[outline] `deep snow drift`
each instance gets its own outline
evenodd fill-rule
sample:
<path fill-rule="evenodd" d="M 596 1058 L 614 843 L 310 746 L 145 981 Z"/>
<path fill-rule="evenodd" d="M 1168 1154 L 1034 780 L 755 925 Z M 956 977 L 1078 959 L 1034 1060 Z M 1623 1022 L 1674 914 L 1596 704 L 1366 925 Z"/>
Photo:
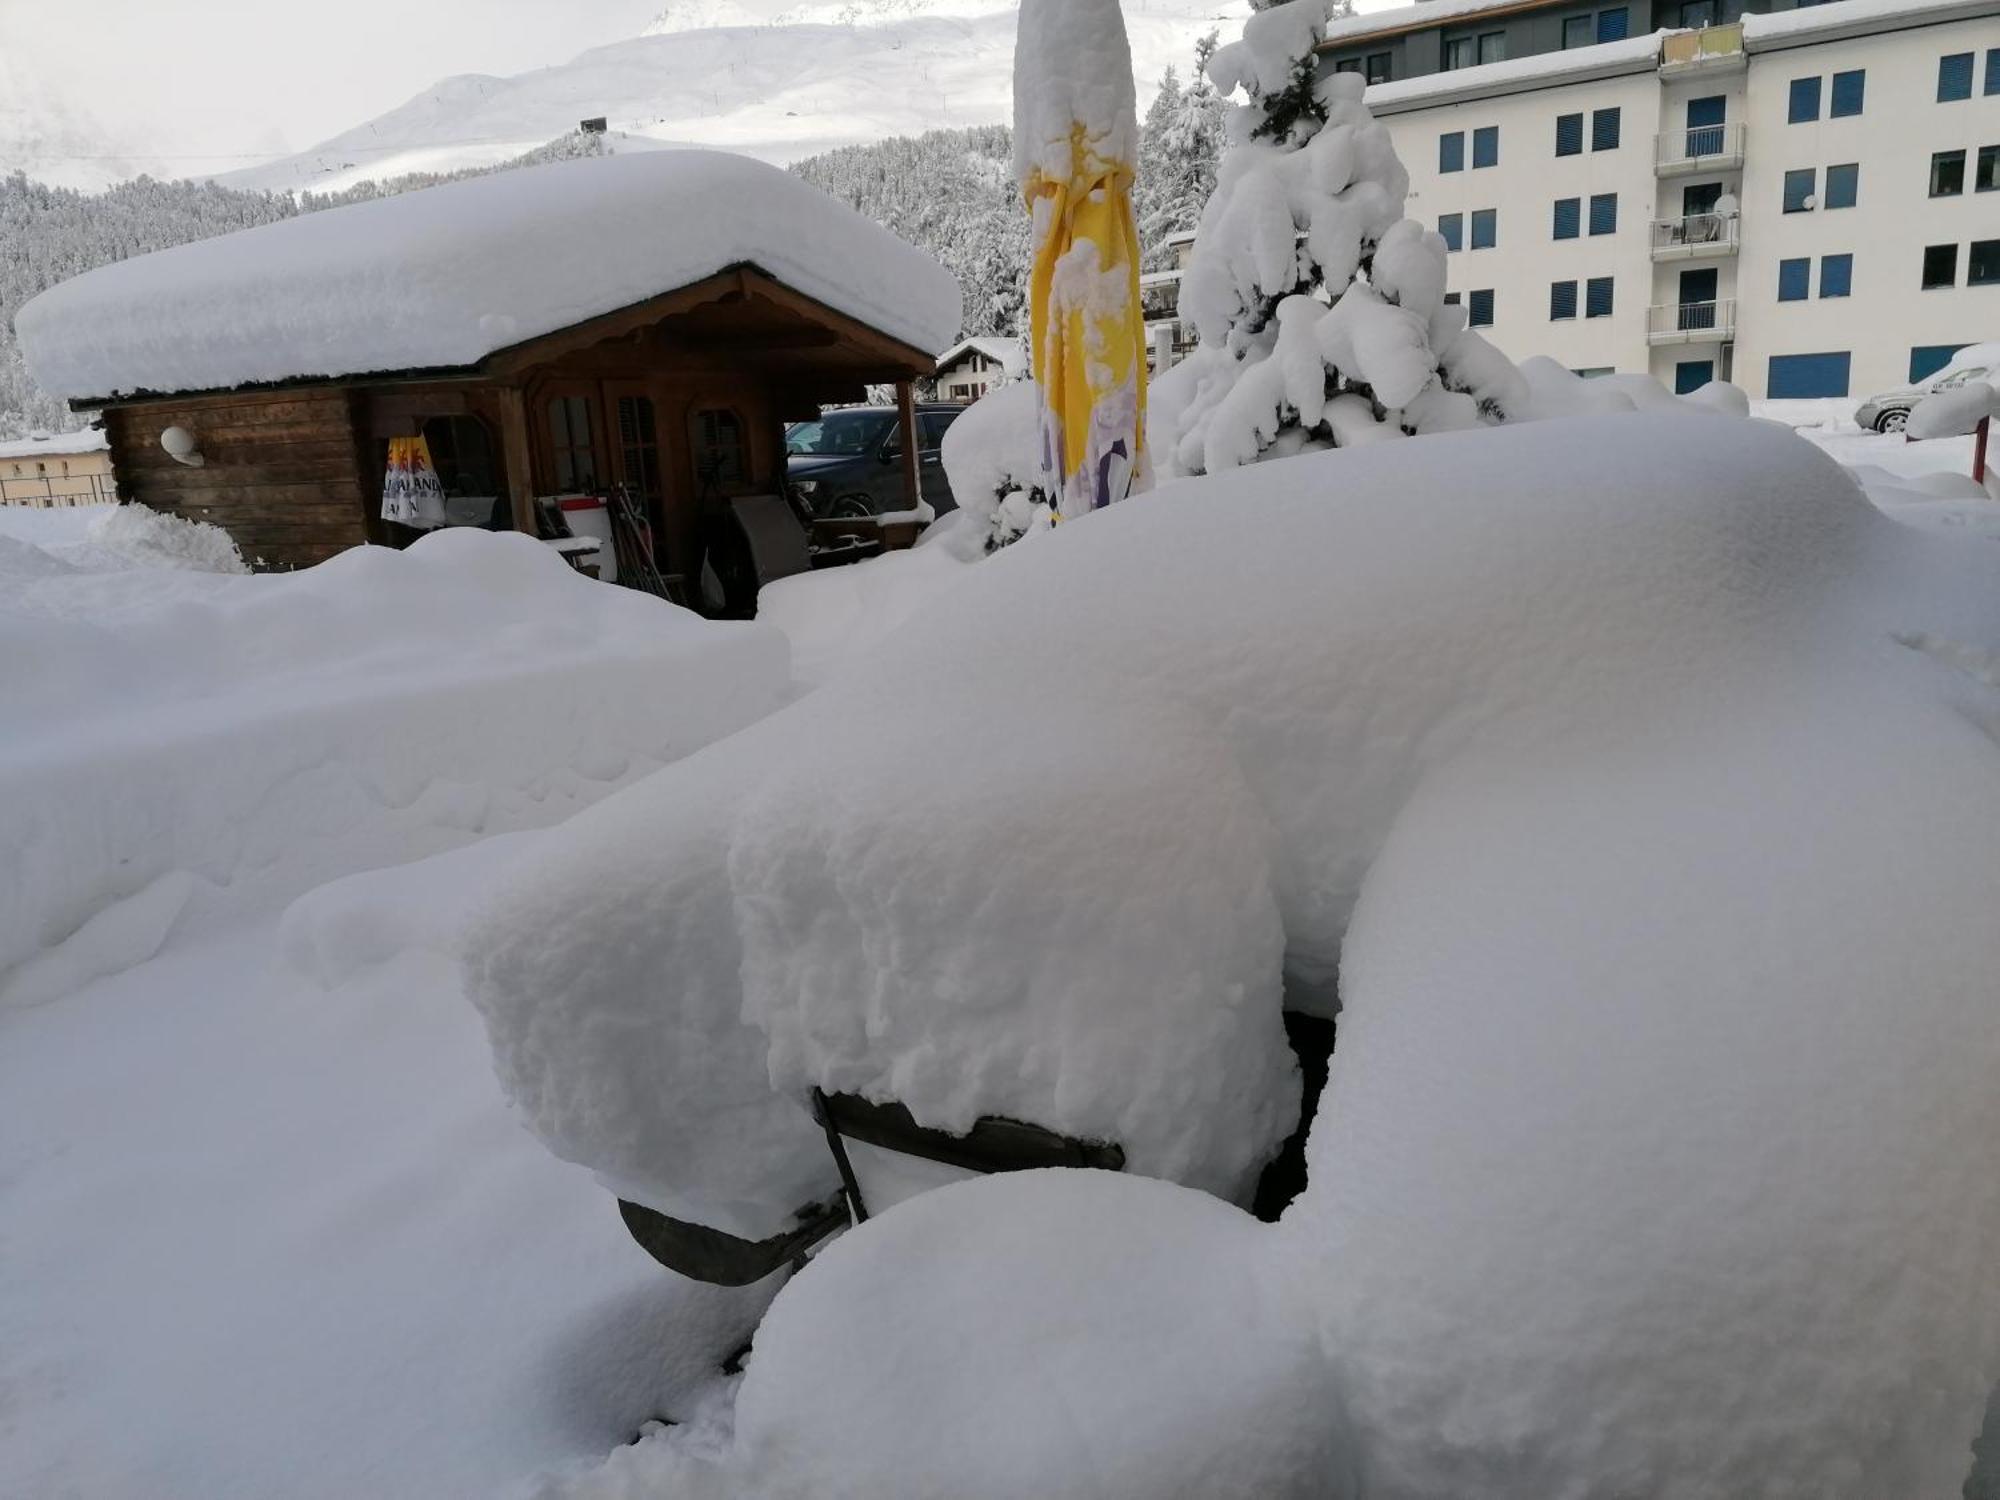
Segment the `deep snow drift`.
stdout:
<path fill-rule="evenodd" d="M 810 1083 L 898 1100 L 949 1129 L 997 1113 L 1126 1144 L 1134 1169 L 1229 1193 L 1265 1158 L 1295 1108 L 1279 1006 L 1346 1007 L 1307 1188 L 1247 1275 L 1318 1328 L 1336 1388 L 1342 1460 L 1370 1496 L 1657 1494 L 1949 1494 L 1961 1481 L 2000 1360 L 2000 1185 L 1992 891 L 2000 888 L 2000 560 L 1888 521 L 1835 465 L 1783 430 L 1678 411 L 1537 424 L 1263 465 L 1114 509 L 974 568 L 951 600 L 823 691 L 573 820 L 475 924 L 469 980 L 515 1100 L 550 1147 L 665 1208 L 765 1233 L 830 1172 L 798 1097 Z M 839 1394 L 802 1388 L 760 1359 L 742 1395 L 766 1435 L 723 1461 L 740 1489 L 805 1484 L 843 1461 L 778 1436 L 825 1431 L 826 1412 L 917 1401 L 902 1343 L 863 1340 L 867 1295 L 810 1273 L 788 1290 L 780 1312 L 875 1351 Z M 534 893 L 591 872 L 621 894 L 582 920 L 552 920 Z M 883 1267 L 907 1264 L 896 1240 L 922 1198 L 869 1226 Z M 965 1432 L 914 1433 L 932 1465 L 973 1461 Z M 963 1379 L 1000 1400 L 1023 1373 L 972 1363 Z M 985 1255 L 975 1216 L 933 1259 Z M 1025 1312 L 998 1294 L 984 1313 L 997 1329 Z M 1136 1367 L 1167 1402 L 1203 1398 Z M 1075 1342 L 1108 1336 L 1080 1313 Z M 1180 1302 L 1219 1295 L 1188 1277 Z"/>
<path fill-rule="evenodd" d="M 339 874 L 426 856 L 488 833 L 552 823 L 621 783 L 768 713 L 792 693 L 784 639 L 762 626 L 717 626 L 651 598 L 589 582 L 532 539 L 460 529 L 431 535 L 406 552 L 363 547 L 301 574 L 238 576 L 159 568 L 87 571 L 62 553 L 0 538 L 0 694 L 7 706 L 0 760 L 0 1004 L 37 1000 L 147 957 L 189 908 L 269 907 Z"/>

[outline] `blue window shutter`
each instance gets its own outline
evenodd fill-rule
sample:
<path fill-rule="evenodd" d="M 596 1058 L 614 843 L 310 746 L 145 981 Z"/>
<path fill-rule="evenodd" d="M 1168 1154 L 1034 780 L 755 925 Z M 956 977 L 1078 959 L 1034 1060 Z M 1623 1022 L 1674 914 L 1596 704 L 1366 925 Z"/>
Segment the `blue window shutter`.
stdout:
<path fill-rule="evenodd" d="M 1613 311 L 1613 294 L 1614 278 L 1610 277 L 1589 278 L 1586 284 L 1586 317 L 1610 316 Z"/>
<path fill-rule="evenodd" d="M 1815 191 L 1816 169 L 1797 169 L 1785 171 L 1783 182 L 1783 211 L 1788 213 L 1806 211 Z"/>
<path fill-rule="evenodd" d="M 1492 289 L 1471 290 L 1467 299 L 1469 318 L 1469 325 L 1475 327 L 1490 326 L 1494 319 L 1494 293 Z"/>
<path fill-rule="evenodd" d="M 1852 254 L 1844 253 L 1822 256 L 1820 267 L 1820 289 L 1819 294 L 1821 298 L 1846 297 L 1851 294 L 1852 270 Z"/>
<path fill-rule="evenodd" d="M 1453 132 L 1439 135 L 1439 173 L 1459 172 L 1464 169 L 1464 132 Z"/>
<path fill-rule="evenodd" d="M 1849 390 L 1850 352 L 1840 352 L 1770 356 L 1766 395 L 1768 399 L 1804 399 L 1848 396 Z"/>
<path fill-rule="evenodd" d="M 1705 96 L 1688 100 L 1686 108 L 1686 122 L 1689 129 L 1724 125 L 1726 117 L 1726 96 Z"/>
<path fill-rule="evenodd" d="M 1988 48 L 1985 57 L 1985 71 L 1983 93 L 1988 96 L 2000 94 L 2000 47 Z"/>
<path fill-rule="evenodd" d="M 1473 133 L 1473 168 L 1497 166 L 1499 154 L 1499 130 L 1497 126 L 1476 128 Z"/>
<path fill-rule="evenodd" d="M 1858 116 L 1863 113 L 1865 100 L 1865 69 L 1833 73 L 1831 83 L 1829 115 L 1835 118 Z"/>
<path fill-rule="evenodd" d="M 1851 208 L 1857 205 L 1858 193 L 1858 163 L 1830 165 L 1827 170 L 1825 207 L 1829 209 Z"/>
<path fill-rule="evenodd" d="M 1594 194 L 1590 201 L 1590 234 L 1594 236 L 1616 233 L 1617 221 L 1617 194 Z"/>
<path fill-rule="evenodd" d="M 1629 35 L 1629 12 L 1625 6 L 1599 11 L 1597 25 L 1597 38 L 1600 43 L 1624 39 Z"/>
<path fill-rule="evenodd" d="M 1689 394 L 1712 382 L 1714 375 L 1714 362 L 1710 360 L 1696 361 L 1682 361 L 1676 364 L 1674 392 L 1679 395 Z"/>
<path fill-rule="evenodd" d="M 1779 264 L 1778 291 L 1777 295 L 1779 302 L 1802 301 L 1808 297 L 1809 289 L 1810 259 L 1805 258 L 1781 260 Z"/>
<path fill-rule="evenodd" d="M 1969 52 L 1940 57 L 1937 90 L 1937 102 L 1947 102 L 1971 98 L 1974 54 Z"/>
<path fill-rule="evenodd" d="M 1821 78 L 1816 76 L 1793 79 L 1790 84 L 1788 123 L 1815 122 L 1820 117 L 1821 95 Z"/>
<path fill-rule="evenodd" d="M 1439 216 L 1438 223 L 1438 231 L 1446 243 L 1449 251 L 1456 252 L 1463 249 L 1463 216 L 1459 212 Z"/>
<path fill-rule="evenodd" d="M 1576 239 L 1580 233 L 1580 218 L 1581 200 L 1577 198 L 1555 200 L 1553 219 L 1553 239 Z"/>
<path fill-rule="evenodd" d="M 1966 345 L 1949 344 L 1934 346 L 1916 346 L 1911 349 L 1908 380 L 1913 384 L 1926 378 L 1944 367 Z"/>
<path fill-rule="evenodd" d="M 1561 115 L 1557 116 L 1555 155 L 1560 156 L 1580 154 L 1583 148 L 1583 115 L 1579 113 Z"/>
<path fill-rule="evenodd" d="M 1595 110 L 1592 116 L 1592 151 L 1616 150 L 1619 146 L 1621 133 L 1621 110 L 1617 107 Z"/>
<path fill-rule="evenodd" d="M 1491 248 L 1497 244 L 1497 210 L 1486 209 L 1472 211 L 1470 244 L 1472 249 Z"/>
<path fill-rule="evenodd" d="M 1577 313 L 1577 283 L 1573 280 L 1551 283 L 1550 320 L 1573 319 Z"/>

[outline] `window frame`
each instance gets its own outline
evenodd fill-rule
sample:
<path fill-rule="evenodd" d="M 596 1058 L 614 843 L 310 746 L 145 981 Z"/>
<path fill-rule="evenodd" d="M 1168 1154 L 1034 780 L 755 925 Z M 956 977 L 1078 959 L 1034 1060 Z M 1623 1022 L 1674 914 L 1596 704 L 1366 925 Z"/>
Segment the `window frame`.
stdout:
<path fill-rule="evenodd" d="M 1791 78 L 1789 85 L 1787 123 L 1809 123 L 1818 121 L 1821 117 L 1823 80 L 1821 74 Z"/>
<path fill-rule="evenodd" d="M 1957 285 L 1958 259 L 1959 244 L 1955 241 L 1945 244 L 1935 244 L 1924 246 L 1920 276 L 1920 290 L 1954 289 Z M 1941 280 L 1933 268 L 1934 261 L 1942 262 L 1945 273 Z"/>
<path fill-rule="evenodd" d="M 2000 238 L 1971 241 L 1967 248 L 1965 286 L 1982 286 L 2000 284 Z"/>
<path fill-rule="evenodd" d="M 1850 251 L 1821 255 L 1819 263 L 1818 297 L 1822 300 L 1833 298 L 1846 298 L 1852 296 L 1853 255 Z M 1837 267 L 1839 273 L 1837 277 L 1830 278 L 1829 272 Z M 1830 279 L 1837 285 L 1838 290 L 1830 289 Z"/>
<path fill-rule="evenodd" d="M 1438 171 L 1440 175 L 1465 171 L 1465 130 L 1440 132 L 1439 139 Z"/>
<path fill-rule="evenodd" d="M 1371 85 L 1393 81 L 1393 54 L 1389 52 L 1366 53 L 1363 68 L 1365 84 Z"/>
<path fill-rule="evenodd" d="M 1448 253 L 1457 253 L 1463 251 L 1465 245 L 1464 216 L 1462 212 L 1455 211 L 1451 213 L 1438 215 L 1437 232 L 1446 243 Z"/>
<path fill-rule="evenodd" d="M 1866 68 L 1837 71 L 1831 74 L 1828 92 L 1828 119 L 1861 117 L 1865 111 Z"/>
<path fill-rule="evenodd" d="M 592 390 L 574 386 L 553 387 L 542 396 L 542 425 L 548 444 L 547 452 L 552 493 L 573 495 L 598 493 L 608 473 L 603 461 L 609 456 L 598 440 L 596 395 Z M 575 431 L 578 407 L 582 411 L 583 437 L 579 443 Z M 588 459 L 588 475 L 586 479 L 576 460 L 579 452 Z M 558 405 L 563 409 L 563 423 L 559 429 L 554 416 Z"/>
<path fill-rule="evenodd" d="M 1802 302 L 1809 300 L 1811 277 L 1811 257 L 1791 257 L 1782 259 L 1778 263 L 1778 279 L 1776 301 L 1780 303 Z"/>
<path fill-rule="evenodd" d="M 1596 44 L 1596 18 L 1592 11 L 1562 18 L 1562 51 Z M 1574 28 L 1580 28 L 1580 39 L 1572 40 L 1572 34 Z"/>
<path fill-rule="evenodd" d="M 1499 126 L 1474 127 L 1471 133 L 1471 167 L 1475 170 L 1497 166 L 1499 162 Z"/>
<path fill-rule="evenodd" d="M 1467 295 L 1468 327 L 1492 327 L 1495 319 L 1495 294 L 1493 288 L 1471 290 Z M 1485 318 L 1480 318 L 1482 304 L 1485 310 Z"/>
<path fill-rule="evenodd" d="M 1501 30 L 1478 33 L 1476 46 L 1477 64 L 1481 66 L 1507 60 L 1507 31 Z"/>
<path fill-rule="evenodd" d="M 1571 240 L 1580 238 L 1582 234 L 1582 200 L 1579 196 L 1554 200 L 1551 239 L 1556 240 Z M 1565 233 L 1565 207 L 1569 210 L 1567 218 L 1567 232 Z"/>
<path fill-rule="evenodd" d="M 1788 169 L 1784 172 L 1782 182 L 1782 213 L 1789 214 L 1814 211 L 1818 194 L 1818 168 L 1805 168 L 1801 169 Z M 1795 194 L 1794 189 L 1803 181 L 1803 191 Z"/>
<path fill-rule="evenodd" d="M 1468 229 L 1468 246 L 1472 250 L 1496 248 L 1497 244 L 1497 208 L 1489 208 L 1470 211 Z M 1482 222 L 1486 235 L 1482 241 Z"/>
<path fill-rule="evenodd" d="M 1578 317 L 1580 304 L 1579 293 L 1579 282 L 1575 279 L 1551 282 L 1549 321 L 1573 321 Z"/>
<path fill-rule="evenodd" d="M 1940 55 L 1935 103 L 1966 101 L 1972 97 L 1976 51 Z"/>
<path fill-rule="evenodd" d="M 1617 231 L 1618 213 L 1618 193 L 1591 194 L 1589 201 L 1588 218 L 1588 231 L 1590 236 L 1614 235 Z"/>
<path fill-rule="evenodd" d="M 1601 44 L 1626 39 L 1630 36 L 1630 7 L 1621 5 L 1602 9 L 1597 12 L 1597 42 Z"/>
<path fill-rule="evenodd" d="M 1586 278 L 1584 286 L 1584 316 L 1586 320 L 1615 315 L 1615 276 Z"/>
<path fill-rule="evenodd" d="M 1555 123 L 1555 154 L 1558 158 L 1583 154 L 1585 147 L 1585 115 L 1581 111 L 1557 115 Z M 1572 144 L 1565 150 L 1565 127 L 1573 128 Z"/>
<path fill-rule="evenodd" d="M 1822 206 L 1828 210 L 1852 209 L 1858 206 L 1859 163 L 1835 163 L 1826 167 L 1825 190 Z"/>
<path fill-rule="evenodd" d="M 1591 112 L 1590 131 L 1590 149 L 1592 153 L 1619 149 L 1622 141 L 1622 106 L 1611 106 L 1595 109 Z"/>
<path fill-rule="evenodd" d="M 2000 144 L 1979 146 L 1974 173 L 1974 193 L 1980 193 L 2000 190 Z"/>
<path fill-rule="evenodd" d="M 1930 163 L 1928 197 L 1932 199 L 1963 196 L 1965 189 L 1967 150 L 1960 148 L 1955 150 L 1932 152 Z"/>

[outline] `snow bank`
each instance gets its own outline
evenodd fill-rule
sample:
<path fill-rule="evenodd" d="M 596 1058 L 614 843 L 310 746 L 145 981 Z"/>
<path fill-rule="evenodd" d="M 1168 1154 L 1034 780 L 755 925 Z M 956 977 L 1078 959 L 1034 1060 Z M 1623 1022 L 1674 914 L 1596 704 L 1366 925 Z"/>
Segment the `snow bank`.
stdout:
<path fill-rule="evenodd" d="M 0 540 L 12 539 L 37 548 L 70 569 L 86 572 L 107 572 L 138 568 L 160 568 L 213 573 L 246 573 L 248 569 L 232 539 L 219 527 L 174 516 L 137 504 L 61 508 L 0 507 Z M 23 557 L 16 549 L 8 562 L 0 560 L 0 577 L 9 569 L 46 569 L 47 563 Z"/>
<path fill-rule="evenodd" d="M 2000 414 L 2000 392 L 1992 383 L 1973 381 L 1947 390 L 1940 390 L 1926 396 L 1911 410 L 1906 435 L 1915 441 L 1963 435 L 1973 432 L 1980 422 Z"/>
<path fill-rule="evenodd" d="M 32 546 L 0 544 L 0 695 L 8 704 L 8 730 L 0 742 L 0 845 L 14 852 L 0 868 L 0 972 L 62 943 L 95 915 L 177 871 L 199 879 L 211 905 L 278 903 L 334 875 L 430 854 L 478 835 L 553 821 L 625 781 L 774 709 L 790 692 L 783 640 L 764 628 L 710 626 L 681 610 L 583 579 L 529 539 L 457 530 L 428 537 L 407 552 L 359 548 L 306 573 L 250 577 L 150 568 L 88 573 Z"/>
<path fill-rule="evenodd" d="M 910 550 L 890 552 L 853 566 L 812 571 L 765 585 L 758 595 L 758 619 L 782 631 L 791 647 L 794 677 L 803 685 L 818 687 L 907 629 L 931 600 L 968 582 L 967 566 L 984 553 L 963 509 L 949 514 L 926 534 L 926 543 Z M 970 558 L 960 550 L 961 531 L 971 537 Z"/>
<path fill-rule="evenodd" d="M 942 441 L 940 456 L 954 497 L 976 531 L 954 541 L 979 550 L 995 550 L 1032 531 L 1048 530 L 1053 520 L 1042 486 L 1041 396 L 1036 382 L 1024 379 L 989 392 L 953 423 Z"/>
<path fill-rule="evenodd" d="M 470 366 L 502 348 L 624 308 L 744 262 L 920 350 L 942 349 L 959 331 L 960 295 L 955 279 L 931 258 L 790 174 L 744 157 L 708 151 L 659 151 L 546 164 L 316 213 L 104 266 L 47 291 L 23 307 L 15 324 L 30 373 L 52 395 L 72 399 L 225 388 L 258 381 Z"/>
<path fill-rule="evenodd" d="M 828 1171 L 798 1098 L 810 1084 L 899 1099 L 946 1129 L 999 1113 L 1127 1145 L 1133 1169 L 1227 1192 L 1268 1155 L 1296 1105 L 1278 1007 L 1330 1008 L 1342 970 L 1342 1050 L 1268 1291 L 1318 1323 L 1341 1399 L 1327 1410 L 1369 1495 L 1709 1495 L 1750 1473 L 1763 1493 L 1949 1494 L 2000 1369 L 2000 1185 L 1992 891 L 2000 888 L 2000 559 L 1886 520 L 1822 454 L 1771 424 L 1723 421 L 1678 408 L 1517 426 L 1256 466 L 1093 516 L 1005 557 L 838 683 L 574 820 L 474 928 L 471 980 L 511 1092 L 548 1144 L 663 1204 L 773 1223 Z M 936 1383 L 875 1345 L 842 1376 L 951 1419 Z M 822 1430 L 817 1398 L 794 1393 L 759 1413 L 762 1448 Z M 618 897 L 557 921 L 534 894 L 589 870 Z M 1124 1268 L 1076 1274 L 1061 1296 L 1118 1297 Z M 1188 1317 L 1238 1271 L 1238 1258 L 1187 1284 Z M 979 1260 L 982 1218 L 926 1258 Z"/>
<path fill-rule="evenodd" d="M 1263 1289 L 1275 1233 L 1227 1204 L 1166 1184 L 1099 1172 L 1039 1171 L 983 1179 L 937 1191 L 870 1222 L 833 1245 L 772 1305 L 736 1405 L 736 1445 L 717 1463 L 669 1429 L 559 1492 L 567 1500 L 645 1496 L 755 1495 L 765 1500 L 874 1500 L 884 1496 L 995 1500 L 1303 1500 L 1324 1495 L 1344 1437 L 1327 1417 L 1336 1402 L 1312 1330 Z"/>

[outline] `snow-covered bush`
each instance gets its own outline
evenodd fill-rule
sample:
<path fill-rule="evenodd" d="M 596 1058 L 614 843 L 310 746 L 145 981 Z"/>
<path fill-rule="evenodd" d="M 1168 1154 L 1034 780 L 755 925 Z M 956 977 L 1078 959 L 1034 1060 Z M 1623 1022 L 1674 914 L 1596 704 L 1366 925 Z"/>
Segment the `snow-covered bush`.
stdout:
<path fill-rule="evenodd" d="M 1052 508 L 1041 484 L 1040 392 L 1034 380 L 1018 380 L 994 388 L 962 414 L 945 433 L 940 455 L 954 499 L 967 518 L 962 546 L 992 552 L 1033 531 L 1047 530 L 1052 524 Z"/>
<path fill-rule="evenodd" d="M 1339 1049 L 1311 1141 L 1308 1186 L 1258 1254 L 1219 1252 L 1212 1276 L 1177 1273 L 1194 1329 L 1245 1279 L 1316 1327 L 1334 1379 L 1323 1416 L 1370 1497 L 1758 1494 L 1948 1496 L 1961 1484 L 2000 1363 L 1998 1031 L 1991 893 L 2000 887 L 1999 560 L 1883 517 L 1828 458 L 1774 425 L 1716 419 L 1669 398 L 1661 410 L 1507 426 L 1195 479 L 1007 553 L 836 683 L 558 829 L 467 945 L 504 1080 L 545 1142 L 656 1205 L 767 1233 L 834 1177 L 802 1098 L 811 1085 L 897 1100 L 944 1129 L 993 1113 L 1127 1145 L 1133 1169 L 1223 1187 L 1269 1152 L 1294 1105 L 1278 1012 L 1342 1006 Z M 898 1339 L 859 1335 L 839 1388 L 754 1372 L 744 1397 L 749 1474 L 782 1447 L 798 1473 L 841 1411 L 929 1413 L 924 1450 L 980 1446 L 981 1382 L 960 1326 L 927 1289 Z M 823 1299 L 806 1272 L 762 1361 L 837 1319 L 835 1303 L 889 1310 L 915 1255 L 974 1286 L 996 1262 L 983 1210 L 953 1228 L 944 1198 L 899 1204 L 848 1247 Z M 1120 1263 L 1051 1269 L 1066 1358 L 1094 1373 L 1137 1323 Z M 550 911 L 544 892 L 588 879 L 609 896 L 586 912 Z M 1150 1388 L 1200 1424 L 1205 1390 L 1159 1375 Z M 1158 1216 L 1132 1212 L 1134 1263 L 1157 1251 Z M 1009 1391 L 1059 1374 L 1019 1353 Z"/>
<path fill-rule="evenodd" d="M 1518 370 L 1467 324 L 1463 307 L 1444 302 L 1447 254 L 1443 239 L 1402 215 L 1409 181 L 1386 132 L 1362 103 L 1364 81 L 1355 72 L 1318 77 L 1316 52 L 1331 11 L 1329 0 L 1291 0 L 1253 14 L 1241 39 L 1215 52 L 1209 75 L 1225 95 L 1241 88 L 1249 100 L 1230 112 L 1231 139 L 1182 284 L 1180 310 L 1200 331 L 1201 348 L 1156 384 L 1151 448 L 1161 475 L 1208 473 L 1315 448 L 1357 446 L 1380 438 L 1451 430 L 1507 419 L 1527 392 Z"/>

